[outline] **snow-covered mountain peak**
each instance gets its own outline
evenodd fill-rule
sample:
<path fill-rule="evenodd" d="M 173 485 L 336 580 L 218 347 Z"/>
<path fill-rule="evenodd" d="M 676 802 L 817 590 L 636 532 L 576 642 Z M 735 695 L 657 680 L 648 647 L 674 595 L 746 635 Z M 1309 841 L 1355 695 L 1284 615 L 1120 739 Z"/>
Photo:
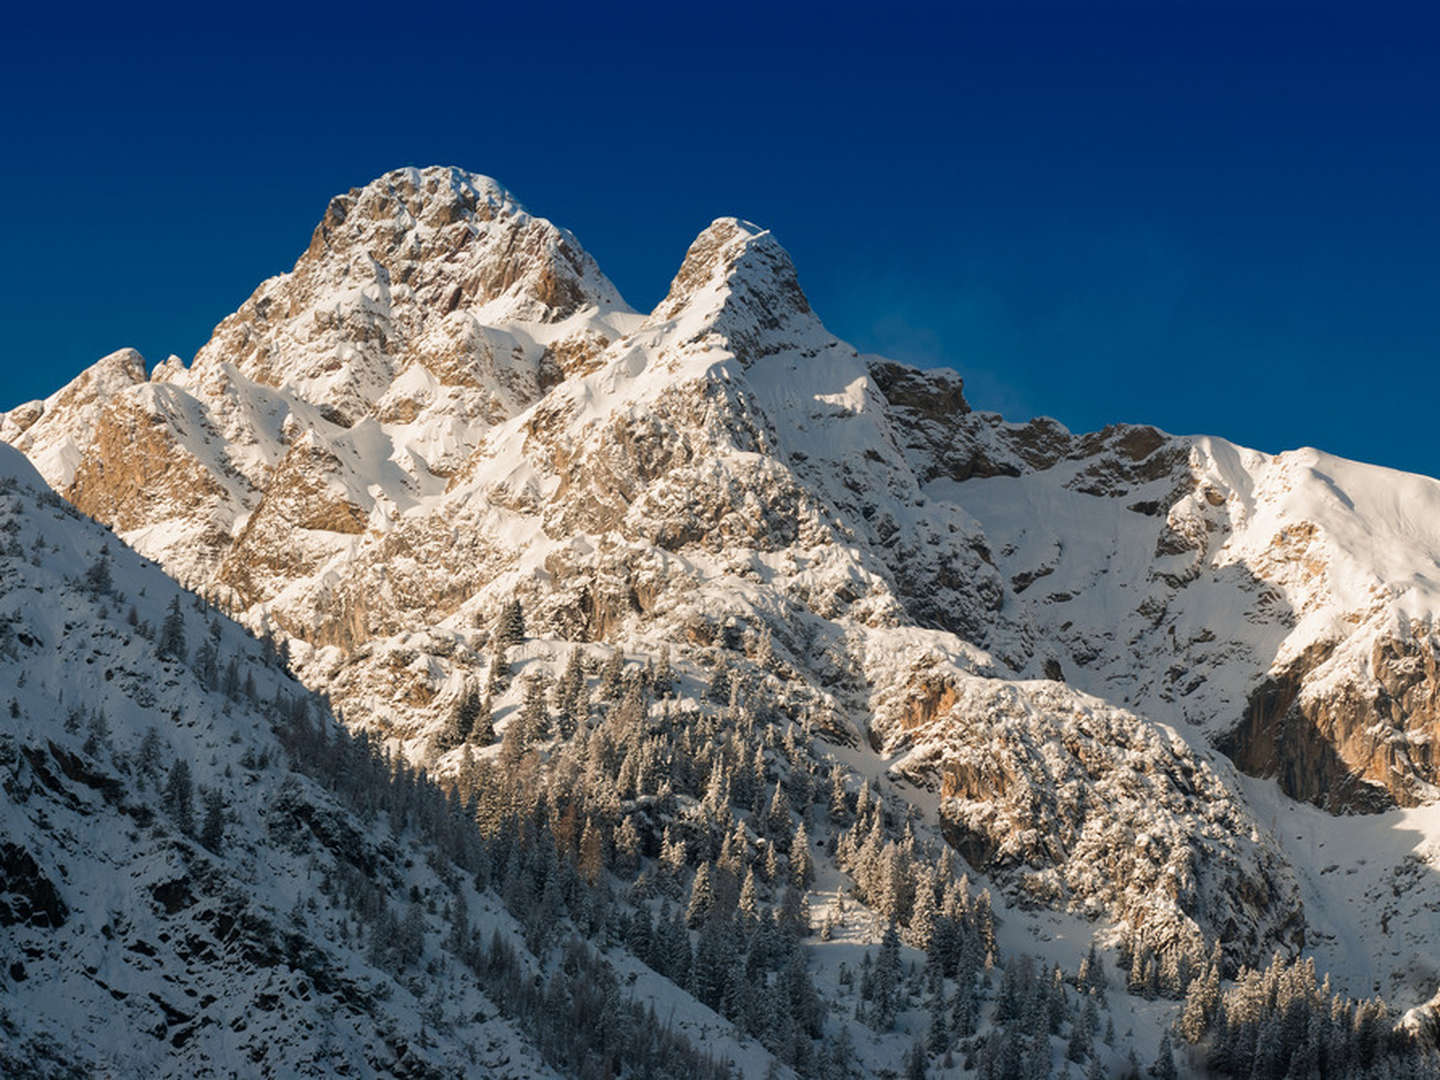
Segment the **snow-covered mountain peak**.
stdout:
<path fill-rule="evenodd" d="M 140 353 L 132 348 L 122 348 L 99 359 L 64 387 L 44 399 L 25 403 L 0 416 L 0 439 L 28 454 L 47 482 L 60 490 L 70 485 L 84 448 L 92 437 L 101 412 L 113 397 L 146 381 L 145 363 Z"/>
<path fill-rule="evenodd" d="M 713 334 L 725 338 L 730 349 L 746 367 L 761 357 L 809 339 L 827 337 L 804 294 L 791 258 L 768 229 L 731 217 L 714 220 L 692 243 L 666 296 L 646 321 L 646 326 L 669 326 L 678 341 L 699 340 Z"/>
<path fill-rule="evenodd" d="M 500 400 L 471 402 L 467 409 L 492 421 L 522 406 L 572 363 L 581 363 L 614 336 L 629 307 L 572 234 L 528 212 L 492 179 L 453 168 L 399 169 L 331 200 L 306 249 L 291 272 L 265 281 L 236 313 L 222 322 L 186 374 L 167 368 L 163 376 L 188 387 L 219 391 L 229 369 L 262 387 L 284 387 L 344 428 L 366 417 L 406 423 L 445 387 L 475 387 Z"/>

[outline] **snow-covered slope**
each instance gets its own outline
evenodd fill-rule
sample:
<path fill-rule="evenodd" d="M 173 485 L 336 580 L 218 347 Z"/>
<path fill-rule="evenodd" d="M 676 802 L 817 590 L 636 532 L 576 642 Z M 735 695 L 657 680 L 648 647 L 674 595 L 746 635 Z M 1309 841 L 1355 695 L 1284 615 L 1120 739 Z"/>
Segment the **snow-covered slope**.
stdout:
<path fill-rule="evenodd" d="M 18 452 L 0 446 L 0 677 L 7 717 L 0 726 L 0 1072 L 9 1077 L 110 1076 L 553 1076 L 524 1009 L 494 993 L 512 977 L 545 983 L 545 967 L 524 949 L 520 925 L 467 862 L 466 823 L 441 793 L 391 771 L 363 742 L 346 739 L 317 699 L 283 672 L 271 651 L 59 500 Z M 497 941 L 517 948 L 520 968 L 496 980 Z M 688 997 L 671 987 L 682 1019 Z"/>
<path fill-rule="evenodd" d="M 1046 910 L 1077 915 L 1108 939 L 1193 954 L 1220 939 L 1230 965 L 1317 946 L 1353 993 L 1378 988 L 1410 1005 L 1431 996 L 1420 966 L 1387 966 L 1363 914 L 1352 915 L 1312 850 L 1280 826 L 1274 789 L 1334 812 L 1429 804 L 1436 780 L 1435 584 L 1440 565 L 1440 483 L 1302 451 L 1273 457 L 1212 440 L 1123 425 L 1079 436 L 1046 419 L 1017 425 L 968 407 L 960 375 L 863 356 L 825 331 L 772 233 L 737 219 L 718 219 L 692 243 L 665 299 L 648 316 L 631 312 L 571 235 L 526 212 L 495 182 L 454 169 L 399 170 L 333 201 L 292 273 L 265 282 L 187 367 L 172 357 L 146 378 L 134 354 L 110 356 L 58 394 L 0 415 L 0 436 L 25 451 L 59 492 L 253 629 L 288 638 L 294 671 L 362 728 L 447 776 L 464 757 L 446 731 L 466 693 L 493 684 L 500 733 L 518 711 L 524 687 L 497 680 L 496 621 L 510 599 L 523 601 L 527 665 L 557 679 L 573 647 L 608 648 L 705 672 L 746 665 L 784 684 L 788 718 L 826 736 L 862 772 L 903 782 L 915 808 L 1042 934 Z M 1345 825 L 1374 832 L 1383 869 L 1415 867 L 1406 934 L 1440 933 L 1430 834 L 1405 840 L 1428 815 L 1390 812 Z"/>

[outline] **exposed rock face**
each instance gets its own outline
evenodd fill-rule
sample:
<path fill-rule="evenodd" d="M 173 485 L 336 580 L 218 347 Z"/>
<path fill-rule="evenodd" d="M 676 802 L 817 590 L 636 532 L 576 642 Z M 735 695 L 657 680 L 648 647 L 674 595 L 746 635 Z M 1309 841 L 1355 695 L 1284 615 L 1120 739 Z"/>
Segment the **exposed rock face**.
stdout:
<path fill-rule="evenodd" d="M 31 854 L 22 847 L 12 843 L 0 844 L 0 881 L 5 882 L 0 897 L 0 927 L 23 925 L 44 929 L 57 928 L 63 925 L 70 913 L 54 884 L 43 872 Z"/>
<path fill-rule="evenodd" d="M 1016 682 L 967 676 L 941 665 L 925 664 L 906 692 L 878 704 L 875 723 L 885 734 L 885 752 L 904 754 L 892 770 L 938 793 L 941 830 L 970 864 L 1009 884 L 1021 905 L 1076 910 L 1094 917 L 1109 912 L 1134 929 L 1158 953 L 1177 947 L 1190 955 L 1218 936 L 1235 964 L 1276 943 L 1298 948 L 1305 940 L 1295 880 L 1280 855 L 1262 841 L 1246 808 L 1211 765 L 1173 733 L 1052 682 Z M 1291 913 L 1280 926 L 1271 920 L 1277 910 Z"/>
<path fill-rule="evenodd" d="M 0 416 L 0 437 L 16 441 L 55 487 L 179 577 L 212 591 L 242 620 L 292 637 L 297 671 L 347 713 L 420 758 L 461 689 L 483 678 L 493 617 L 512 595 L 524 600 L 528 633 L 544 642 L 611 642 L 650 655 L 664 642 L 705 665 L 769 632 L 789 678 L 941 798 L 941 816 L 957 847 L 1018 899 L 1117 918 L 1160 944 L 1219 936 L 1241 957 L 1296 942 L 1303 922 L 1294 881 L 1210 746 L 1218 742 L 1243 770 L 1278 777 L 1287 792 L 1338 810 L 1428 799 L 1435 773 L 1434 651 L 1426 627 L 1440 600 L 1424 576 L 1440 550 L 1440 485 L 1303 451 L 1276 457 L 1127 424 L 1079 436 L 1046 419 L 1016 425 L 968 407 L 960 375 L 861 356 L 824 330 L 774 236 L 733 218 L 715 221 L 693 243 L 663 302 L 646 317 L 630 311 L 570 234 L 526 212 L 495 182 L 453 169 L 400 170 L 334 200 L 292 273 L 266 281 L 187 366 L 167 360 L 146 383 L 134 353 L 111 356 L 59 394 Z M 918 683 L 915 665 L 927 651 L 944 660 Z"/>
<path fill-rule="evenodd" d="M 50 484 L 63 488 L 70 485 L 82 453 L 92 440 L 94 431 L 110 399 L 146 380 L 143 358 L 135 349 L 122 349 L 102 358 L 67 385 L 43 401 L 28 402 L 6 413 L 0 423 L 0 438 L 30 456 Z"/>
<path fill-rule="evenodd" d="M 1358 666 L 1344 655 L 1333 670 L 1328 663 L 1336 651 L 1333 643 L 1319 642 L 1254 690 L 1244 718 L 1219 744 L 1246 772 L 1275 777 L 1287 794 L 1333 810 L 1377 811 L 1392 805 L 1415 806 L 1436 796 L 1435 738 L 1440 737 L 1440 718 L 1437 714 L 1436 645 L 1432 635 L 1422 632 L 1409 640 L 1385 634 L 1370 636 L 1370 656 Z M 1324 691 L 1312 687 L 1323 682 Z"/>

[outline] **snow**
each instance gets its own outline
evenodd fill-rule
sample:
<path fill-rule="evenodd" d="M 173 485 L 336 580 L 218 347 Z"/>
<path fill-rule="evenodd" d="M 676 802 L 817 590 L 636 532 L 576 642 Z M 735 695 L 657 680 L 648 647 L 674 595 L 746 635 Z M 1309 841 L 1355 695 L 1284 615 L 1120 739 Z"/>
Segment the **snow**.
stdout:
<path fill-rule="evenodd" d="M 1316 955 L 1317 969 L 1331 973 L 1337 989 L 1359 998 L 1382 993 L 1391 1004 L 1402 1010 L 1430 1000 L 1440 983 L 1440 964 L 1432 945 L 1440 934 L 1440 803 L 1372 815 L 1336 816 L 1282 796 L 1272 783 L 1242 777 L 1247 795 L 1268 826 L 1270 835 L 1299 869 L 1307 916 L 1307 949 Z"/>
<path fill-rule="evenodd" d="M 221 491 L 205 503 L 173 492 L 122 538 L 181 579 L 205 583 L 251 628 L 297 627 L 296 670 L 408 756 L 423 761 L 438 718 L 484 668 L 489 624 L 503 599 L 522 595 L 538 637 L 512 658 L 519 669 L 558 671 L 574 646 L 643 658 L 672 643 L 677 666 L 698 683 L 717 654 L 716 634 L 768 627 L 795 683 L 836 713 L 855 745 L 828 747 L 840 760 L 909 799 L 935 837 L 942 813 L 998 814 L 1008 806 L 1002 793 L 965 801 L 939 794 L 944 769 L 1005 760 L 1033 770 L 1036 799 L 1083 797 L 1107 829 L 1122 810 L 1134 849 L 1189 848 L 1208 910 L 1183 914 L 1200 933 L 1217 930 L 1219 866 L 1276 885 L 1272 909 L 1253 916 L 1265 942 L 1303 900 L 1308 946 L 1350 993 L 1386 992 L 1404 1005 L 1428 998 L 1440 976 L 1423 951 L 1436 932 L 1437 803 L 1376 816 L 1339 818 L 1284 798 L 1273 781 L 1243 778 L 1215 748 L 1261 681 L 1316 645 L 1336 644 L 1330 660 L 1306 674 L 1305 695 L 1331 694 L 1367 677 L 1375 643 L 1431 631 L 1440 587 L 1440 482 L 1302 450 L 1271 456 L 1208 437 L 1153 434 L 1157 448 L 1138 457 L 1122 444 L 1130 428 L 1077 437 L 1050 421 L 1018 426 L 956 405 L 943 416 L 890 399 L 884 358 L 861 356 L 821 325 L 773 234 L 749 222 L 719 218 L 695 240 L 665 299 L 648 315 L 631 311 L 571 234 L 529 214 L 495 181 L 451 169 L 404 169 L 335 200 L 319 247 L 261 287 L 188 368 L 172 358 L 145 383 L 138 353 L 114 353 L 58 394 L 0 416 L 0 436 L 17 442 L 57 491 L 71 485 L 105 410 L 128 404 Z M 1112 941 L 1165 902 L 1117 902 L 1074 850 L 991 880 L 1006 946 L 1073 967 L 1092 939 Z M 1148 1056 L 1170 1006 L 1124 1001 L 1120 1005 Z M 858 922 L 816 953 L 823 973 L 879 932 Z M 348 533 L 300 524 L 317 503 L 353 508 L 362 531 Z M 926 678 L 949 688 L 954 700 L 916 725 L 905 718 Z M 934 402 L 960 398 L 958 374 L 906 371 Z M 1177 761 L 1215 786 L 1208 802 L 1185 802 Z M 573 307 L 540 300 L 549 274 L 575 286 Z M 1018 903 L 1018 881 L 1057 889 L 1047 908 Z M 1015 845 L 1033 842 L 1039 813 L 1011 830 Z M 21 469 L 18 453 L 0 447 L 0 469 Z M 501 721 L 519 700 L 515 689 L 496 703 Z M 844 884 L 822 872 L 825 903 Z M 637 969 L 641 992 L 665 991 Z M 715 1023 L 699 1005 L 686 1024 Z M 876 1062 L 904 1045 L 879 1041 Z"/>

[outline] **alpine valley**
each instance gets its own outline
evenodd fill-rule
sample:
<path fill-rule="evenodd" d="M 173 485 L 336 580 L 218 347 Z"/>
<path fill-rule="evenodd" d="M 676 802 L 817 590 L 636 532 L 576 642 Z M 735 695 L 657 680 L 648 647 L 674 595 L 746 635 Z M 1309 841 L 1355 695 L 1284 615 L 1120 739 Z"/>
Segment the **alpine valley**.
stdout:
<path fill-rule="evenodd" d="M 116 351 L 49 397 L 1 414 L 0 586 L 0 1069 L 6 1076 L 983 1077 L 1420 1077 L 1440 1074 L 1440 482 L 1302 450 L 1275 455 L 1126 424 L 1079 436 L 1046 418 L 1018 424 L 968 406 L 960 374 L 861 355 L 825 330 L 770 231 L 720 218 L 695 238 L 657 309 L 633 312 L 572 234 L 528 212 L 493 179 L 441 167 L 398 170 L 332 200 L 292 272 L 264 281 L 188 364 Z"/>

